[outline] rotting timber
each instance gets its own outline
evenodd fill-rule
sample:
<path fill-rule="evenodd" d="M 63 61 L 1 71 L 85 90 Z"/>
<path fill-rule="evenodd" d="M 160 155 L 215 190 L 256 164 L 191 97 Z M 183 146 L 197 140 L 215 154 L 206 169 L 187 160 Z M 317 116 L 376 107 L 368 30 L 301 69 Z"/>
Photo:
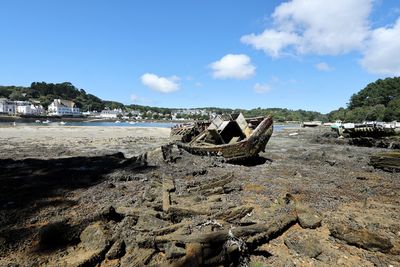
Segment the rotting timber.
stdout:
<path fill-rule="evenodd" d="M 222 116 L 218 116 L 210 122 L 196 122 L 190 125 L 181 125 L 171 129 L 171 140 L 179 147 L 193 154 L 200 155 L 212 155 L 221 156 L 230 161 L 243 160 L 257 156 L 261 151 L 265 151 L 265 148 L 273 132 L 273 120 L 271 116 L 245 119 L 242 113 Z"/>

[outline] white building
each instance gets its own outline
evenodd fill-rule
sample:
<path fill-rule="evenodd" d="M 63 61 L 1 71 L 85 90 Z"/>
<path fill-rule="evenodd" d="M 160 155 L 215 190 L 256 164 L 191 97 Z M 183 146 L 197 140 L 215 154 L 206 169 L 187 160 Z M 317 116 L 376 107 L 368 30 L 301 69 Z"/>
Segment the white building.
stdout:
<path fill-rule="evenodd" d="M 76 107 L 75 103 L 73 101 L 67 100 L 58 99 L 54 99 L 54 100 L 48 107 L 48 112 L 50 116 L 80 116 L 81 114 L 80 109 Z"/>
<path fill-rule="evenodd" d="M 0 98 L 0 113 L 13 114 L 15 114 L 17 110 L 17 106 L 15 102 L 7 99 L 5 98 Z"/>
<path fill-rule="evenodd" d="M 90 117 L 100 117 L 100 113 L 96 111 L 85 111 L 87 112 L 82 112 L 82 116 L 83 115 Z"/>
<path fill-rule="evenodd" d="M 40 115 L 44 114 L 44 109 L 42 105 L 37 105 L 32 104 L 28 105 L 17 105 L 17 112 L 18 114 L 29 115 Z"/>
<path fill-rule="evenodd" d="M 107 118 L 116 119 L 120 113 L 122 116 L 122 110 L 119 110 L 115 109 L 113 110 L 104 110 L 100 113 L 100 117 L 103 118 Z"/>

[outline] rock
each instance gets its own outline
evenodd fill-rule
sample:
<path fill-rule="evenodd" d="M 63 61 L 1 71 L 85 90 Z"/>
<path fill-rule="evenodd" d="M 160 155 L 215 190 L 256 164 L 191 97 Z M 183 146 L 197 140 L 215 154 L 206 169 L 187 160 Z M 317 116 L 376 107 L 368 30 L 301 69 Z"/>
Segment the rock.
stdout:
<path fill-rule="evenodd" d="M 114 207 L 112 206 L 108 206 L 110 207 L 106 208 L 102 211 L 102 215 L 106 220 L 111 221 L 119 222 L 125 217 L 121 214 L 117 213 Z"/>
<path fill-rule="evenodd" d="M 321 224 L 322 219 L 318 214 L 314 213 L 301 213 L 299 214 L 298 215 L 298 221 L 302 228 L 307 228 L 314 229 L 322 225 Z"/>
<path fill-rule="evenodd" d="M 171 243 L 167 245 L 165 251 L 167 260 L 168 259 L 174 259 L 179 258 L 186 255 L 186 251 L 185 248 L 177 246 L 177 244 L 175 243 Z"/>
<path fill-rule="evenodd" d="M 98 222 L 88 226 L 85 230 L 83 230 L 80 236 L 82 246 L 87 249 L 98 250 L 103 250 L 109 245 L 110 241 L 110 236 L 104 224 L 100 222 Z"/>
<path fill-rule="evenodd" d="M 115 242 L 107 253 L 106 256 L 106 258 L 110 260 L 115 259 L 121 258 L 125 253 L 125 244 L 123 240 L 119 240 Z"/>
<path fill-rule="evenodd" d="M 298 221 L 301 227 L 304 228 L 314 229 L 321 226 L 322 216 L 317 212 L 309 207 L 296 205 L 296 209 L 298 218 Z"/>
<path fill-rule="evenodd" d="M 56 266 L 69 266 L 73 267 L 84 266 L 94 266 L 102 260 L 111 243 L 111 236 L 105 226 L 102 222 L 97 222 L 90 225 L 84 230 L 82 232 L 80 236 L 81 242 L 76 248 L 71 251 L 56 264 Z"/>
<path fill-rule="evenodd" d="M 393 246 L 389 238 L 369 231 L 366 229 L 353 229 L 344 225 L 336 225 L 329 228 L 331 235 L 339 239 L 344 241 L 350 245 L 354 245 L 374 252 L 377 251 L 384 252 L 388 252 Z"/>
<path fill-rule="evenodd" d="M 167 222 L 156 217 L 151 214 L 145 213 L 146 214 L 141 215 L 138 219 L 136 226 L 137 229 L 150 231 L 151 230 L 164 227 L 168 225 L 168 223 Z"/>
<path fill-rule="evenodd" d="M 320 241 L 317 238 L 313 237 L 311 232 L 307 231 L 299 231 L 301 232 L 296 232 L 291 234 L 287 236 L 284 240 L 285 245 L 290 249 L 295 251 L 300 254 L 307 256 L 311 258 L 315 258 L 316 257 L 322 253 L 322 249 Z"/>

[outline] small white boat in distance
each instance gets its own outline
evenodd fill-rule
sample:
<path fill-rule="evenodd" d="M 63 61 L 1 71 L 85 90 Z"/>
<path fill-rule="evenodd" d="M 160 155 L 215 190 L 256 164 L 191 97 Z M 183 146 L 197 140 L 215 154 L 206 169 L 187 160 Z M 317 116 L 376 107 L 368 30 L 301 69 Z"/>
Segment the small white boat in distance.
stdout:
<path fill-rule="evenodd" d="M 138 122 L 132 121 L 130 121 L 129 124 L 136 124 Z"/>
<path fill-rule="evenodd" d="M 47 124 L 51 122 L 52 121 L 46 120 L 41 122 L 44 124 Z"/>
<path fill-rule="evenodd" d="M 39 120 L 35 120 L 35 123 L 41 123 L 41 121 Z"/>
<path fill-rule="evenodd" d="M 118 120 L 116 121 L 114 122 L 116 123 L 120 123 L 122 122 Z"/>
<path fill-rule="evenodd" d="M 17 125 L 16 122 L 13 122 L 12 125 L 15 126 Z"/>
<path fill-rule="evenodd" d="M 67 123 L 63 121 L 60 121 L 61 126 L 62 125 L 65 125 Z"/>
<path fill-rule="evenodd" d="M 304 127 L 317 127 L 322 125 L 322 121 L 309 121 L 307 122 L 303 122 L 301 126 Z"/>

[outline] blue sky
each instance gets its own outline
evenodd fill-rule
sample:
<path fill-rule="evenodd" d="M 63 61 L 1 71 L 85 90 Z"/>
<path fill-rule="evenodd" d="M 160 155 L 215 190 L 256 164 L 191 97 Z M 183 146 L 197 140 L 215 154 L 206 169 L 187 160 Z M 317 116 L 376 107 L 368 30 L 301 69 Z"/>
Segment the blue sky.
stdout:
<path fill-rule="evenodd" d="M 351 95 L 377 79 L 400 75 L 400 6 L 399 0 L 292 0 L 288 1 L 246 0 L 148 0 L 136 1 L 122 0 L 116 1 L 94 0 L 39 0 L 33 1 L 1 0 L 0 8 L 0 85 L 17 85 L 28 86 L 32 81 L 59 82 L 68 81 L 103 99 L 119 101 L 128 104 L 132 103 L 168 107 L 195 107 L 214 106 L 236 108 L 277 107 L 320 111 L 325 113 L 345 105 Z"/>

